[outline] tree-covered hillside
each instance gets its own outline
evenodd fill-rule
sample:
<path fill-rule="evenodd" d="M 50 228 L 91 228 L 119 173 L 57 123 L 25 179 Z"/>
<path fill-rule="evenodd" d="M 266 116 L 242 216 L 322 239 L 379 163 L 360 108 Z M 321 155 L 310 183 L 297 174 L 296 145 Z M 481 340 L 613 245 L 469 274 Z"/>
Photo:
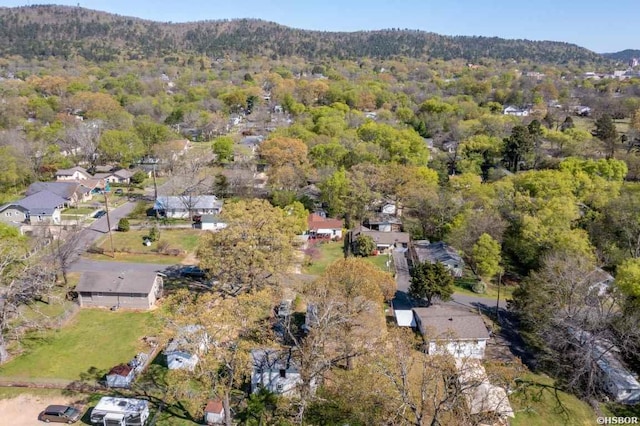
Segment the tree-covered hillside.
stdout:
<path fill-rule="evenodd" d="M 295 29 L 269 22 L 246 19 L 175 24 L 154 22 L 100 12 L 78 7 L 54 6 L 27 6 L 0 9 L 0 54 L 42 58 L 52 56 L 68 58 L 78 55 L 90 60 L 106 61 L 121 57 L 128 59 L 169 55 L 178 51 L 184 51 L 218 57 L 239 53 L 275 57 L 297 56 L 312 59 L 329 57 L 347 59 L 362 57 L 385 58 L 400 56 L 447 59 L 459 58 L 471 61 L 487 58 L 503 60 L 528 60 L 546 63 L 565 64 L 571 62 L 600 62 L 604 59 L 595 53 L 572 44 L 546 41 L 510 40 L 491 37 L 444 36 L 423 31 L 391 29 L 377 31 L 343 32 L 324 32 Z"/>
<path fill-rule="evenodd" d="M 618 52 L 606 53 L 603 54 L 604 57 L 618 61 L 627 62 L 633 58 L 640 58 L 640 50 L 636 49 L 626 49 Z"/>

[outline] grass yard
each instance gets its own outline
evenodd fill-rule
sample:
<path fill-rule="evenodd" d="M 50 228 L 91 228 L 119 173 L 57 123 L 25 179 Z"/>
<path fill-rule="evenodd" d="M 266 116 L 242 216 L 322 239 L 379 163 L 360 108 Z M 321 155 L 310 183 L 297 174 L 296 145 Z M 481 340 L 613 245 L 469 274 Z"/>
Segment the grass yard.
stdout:
<path fill-rule="evenodd" d="M 326 243 L 318 243 L 313 250 L 308 251 L 307 256 L 311 256 L 311 264 L 304 267 L 303 269 L 303 273 L 311 275 L 321 275 L 329 265 L 339 259 L 344 257 L 343 242 L 330 242 Z M 382 254 L 383 255 L 365 257 L 364 260 L 376 266 L 383 271 L 388 271 L 387 262 L 390 256 Z M 393 270 L 393 264 L 391 264 L 391 270 Z"/>
<path fill-rule="evenodd" d="M 306 255 L 311 257 L 311 265 L 305 265 L 303 269 L 303 273 L 311 275 L 321 275 L 330 264 L 339 259 L 344 257 L 343 246 L 343 242 L 330 242 L 326 243 L 319 243 L 312 249 L 308 250 L 309 254 Z"/>
<path fill-rule="evenodd" d="M 524 391 L 519 391 L 509 395 L 509 400 L 517 416 L 511 422 L 511 426 L 537 426 L 558 425 L 575 426 L 592 425 L 596 424 L 597 415 L 587 403 L 570 394 L 561 391 L 557 391 L 552 387 L 545 388 L 536 386 Z M 553 380 L 547 376 L 529 373 L 525 376 L 526 380 L 548 386 L 553 386 Z"/>
<path fill-rule="evenodd" d="M 116 252 L 135 252 L 139 254 L 155 254 L 158 246 L 158 242 L 154 242 L 148 247 L 143 245 L 143 238 L 149 234 L 149 229 L 145 230 L 131 230 L 127 232 L 113 232 L 113 242 Z M 194 251 L 197 247 L 201 231 L 190 229 L 168 229 L 170 230 L 160 229 L 160 241 L 167 241 L 169 244 L 169 248 L 178 249 L 188 252 Z M 105 236 L 97 245 L 104 250 L 110 250 L 110 244 L 109 237 Z"/>
<path fill-rule="evenodd" d="M 121 363 L 125 363 L 132 359 L 137 352 L 144 347 L 140 339 L 145 335 L 157 333 L 153 314 L 148 312 L 115 312 L 97 309 L 82 309 L 64 328 L 31 333 L 23 341 L 24 353 L 0 368 L 0 376 L 15 378 L 52 378 L 72 380 L 78 380 L 92 368 L 102 371 Z"/>
<path fill-rule="evenodd" d="M 456 283 L 454 286 L 455 293 L 460 294 L 483 298 L 491 299 L 496 300 L 498 293 L 498 289 L 497 285 L 491 284 L 487 285 L 486 292 L 482 294 L 479 294 L 472 291 L 469 285 Z M 512 293 L 516 286 L 508 286 L 502 285 L 500 288 L 500 299 L 505 301 L 512 298 Z"/>
<path fill-rule="evenodd" d="M 96 211 L 96 209 L 95 208 L 85 207 L 80 207 L 76 208 L 70 208 L 64 209 L 61 213 L 61 214 L 66 215 L 87 215 L 92 213 Z"/>
<path fill-rule="evenodd" d="M 371 256 L 363 258 L 365 261 L 369 262 L 380 269 L 384 271 L 389 272 L 389 271 L 393 272 L 393 259 L 385 254 L 381 254 L 377 256 Z M 387 268 L 387 263 L 391 258 L 391 264 Z"/>

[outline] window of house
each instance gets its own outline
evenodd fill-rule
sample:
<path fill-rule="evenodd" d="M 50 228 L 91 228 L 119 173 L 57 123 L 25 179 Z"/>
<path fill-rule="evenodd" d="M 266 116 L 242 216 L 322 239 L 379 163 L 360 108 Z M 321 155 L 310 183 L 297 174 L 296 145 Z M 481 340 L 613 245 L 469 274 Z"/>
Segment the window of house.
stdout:
<path fill-rule="evenodd" d="M 12 212 L 6 212 L 5 215 L 9 217 L 12 216 Z"/>
<path fill-rule="evenodd" d="M 283 392 L 284 388 L 284 387 L 282 383 L 278 383 L 276 386 L 277 393 L 278 392 Z"/>
<path fill-rule="evenodd" d="M 284 369 L 280 369 L 279 372 L 280 377 L 282 378 L 286 378 L 286 370 Z"/>

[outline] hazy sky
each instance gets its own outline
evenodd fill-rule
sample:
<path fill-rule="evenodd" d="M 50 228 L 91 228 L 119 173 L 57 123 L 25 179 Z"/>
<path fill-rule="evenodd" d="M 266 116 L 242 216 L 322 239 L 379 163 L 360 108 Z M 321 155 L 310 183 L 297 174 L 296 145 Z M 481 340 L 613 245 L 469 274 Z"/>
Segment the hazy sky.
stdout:
<path fill-rule="evenodd" d="M 298 28 L 333 31 L 348 31 L 393 28 L 419 29 L 447 35 L 476 35 L 561 41 L 574 43 L 600 53 L 628 49 L 640 49 L 640 0 L 585 1 L 551 0 L 520 1 L 516 0 L 253 0 L 119 0 L 49 1 L 0 0 L 0 5 L 9 7 L 36 4 L 60 4 L 73 5 L 125 15 L 160 21 L 180 22 L 213 19 L 238 18 L 258 18 Z"/>

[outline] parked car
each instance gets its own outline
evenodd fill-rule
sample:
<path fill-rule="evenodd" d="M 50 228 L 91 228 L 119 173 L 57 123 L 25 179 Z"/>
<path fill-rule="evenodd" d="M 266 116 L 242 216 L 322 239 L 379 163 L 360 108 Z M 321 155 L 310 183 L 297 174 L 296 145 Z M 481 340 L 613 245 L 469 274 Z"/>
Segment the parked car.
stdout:
<path fill-rule="evenodd" d="M 124 193 L 123 189 L 121 188 L 117 188 L 119 189 L 116 189 L 114 193 L 117 195 L 123 195 Z"/>
<path fill-rule="evenodd" d="M 205 271 L 200 268 L 196 266 L 188 266 L 184 268 L 180 272 L 182 276 L 192 278 L 204 278 L 206 275 Z"/>
<path fill-rule="evenodd" d="M 74 423 L 79 420 L 81 416 L 81 412 L 75 408 L 70 406 L 60 405 L 50 405 L 43 411 L 38 415 L 38 420 L 43 421 L 49 423 L 49 422 L 66 423 L 70 424 Z"/>
<path fill-rule="evenodd" d="M 99 211 L 94 214 L 94 218 L 98 219 L 99 218 L 100 218 L 107 214 L 106 213 L 104 210 L 101 210 Z"/>

